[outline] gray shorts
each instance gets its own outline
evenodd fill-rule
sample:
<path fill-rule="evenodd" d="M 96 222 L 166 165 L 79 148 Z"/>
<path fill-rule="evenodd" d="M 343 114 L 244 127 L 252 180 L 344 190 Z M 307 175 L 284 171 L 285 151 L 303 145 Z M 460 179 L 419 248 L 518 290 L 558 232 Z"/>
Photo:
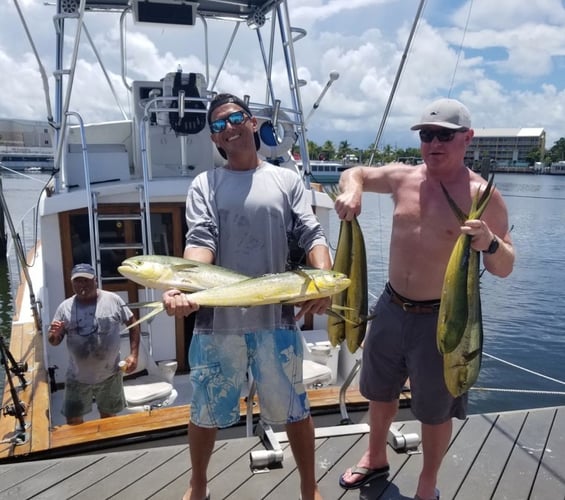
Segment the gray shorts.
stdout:
<path fill-rule="evenodd" d="M 244 334 L 195 334 L 192 339 L 189 352 L 189 360 L 191 368 L 190 376 L 193 387 L 193 395 L 191 403 L 191 421 L 198 426 L 210 428 L 231 426 L 240 420 L 240 397 L 247 381 L 249 367 L 256 382 L 262 420 L 269 424 L 284 424 L 303 420 L 309 416 L 309 406 L 306 392 L 302 380 L 303 345 L 300 332 L 287 329 Z"/>
<path fill-rule="evenodd" d="M 374 307 L 375 316 L 369 327 L 364 345 L 362 367 L 360 378 L 360 390 L 363 396 L 372 401 L 389 402 L 398 398 L 407 378 L 410 377 L 411 399 L 411 408 L 415 417 L 424 424 L 434 425 L 443 423 L 453 417 L 461 419 L 466 418 L 467 404 L 467 394 L 455 398 L 448 392 L 443 375 L 443 359 L 437 348 L 436 337 L 438 312 L 422 313 L 406 312 L 401 306 L 391 302 L 391 293 L 385 289 Z"/>
<path fill-rule="evenodd" d="M 62 413 L 66 418 L 74 418 L 83 416 L 91 411 L 93 398 L 96 402 L 99 412 L 112 415 L 118 413 L 124 409 L 126 405 L 125 397 L 123 389 L 122 374 L 119 372 L 98 384 L 86 384 L 73 380 L 67 380 L 65 386 L 65 394 Z"/>

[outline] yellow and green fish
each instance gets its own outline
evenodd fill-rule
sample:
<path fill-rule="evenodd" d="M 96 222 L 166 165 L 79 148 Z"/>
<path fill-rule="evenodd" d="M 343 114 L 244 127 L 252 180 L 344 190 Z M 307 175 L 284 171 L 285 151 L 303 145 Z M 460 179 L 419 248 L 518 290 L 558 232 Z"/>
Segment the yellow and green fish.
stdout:
<path fill-rule="evenodd" d="M 444 379 L 449 392 L 455 397 L 462 395 L 476 382 L 480 370 L 482 355 L 483 331 L 479 281 L 479 253 L 471 248 L 471 236 L 462 234 L 458 238 L 449 260 L 444 280 L 438 320 L 437 339 L 438 348 L 443 355 Z M 469 215 L 464 214 L 455 203 L 445 188 L 442 187 L 450 205 L 461 223 L 466 220 L 480 218 L 492 194 L 493 184 L 492 176 L 484 191 L 474 197 Z"/>
<path fill-rule="evenodd" d="M 331 270 L 309 269 L 270 274 L 255 278 L 248 278 L 231 284 L 218 286 L 195 292 L 190 294 L 190 300 L 201 306 L 214 307 L 249 307 L 272 304 L 295 304 L 306 301 L 331 296 L 347 288 L 350 284 L 349 278 L 343 274 Z M 143 322 L 164 310 L 162 301 L 148 303 L 128 304 L 132 307 L 150 307 L 154 310 L 144 316 L 134 324 Z"/>

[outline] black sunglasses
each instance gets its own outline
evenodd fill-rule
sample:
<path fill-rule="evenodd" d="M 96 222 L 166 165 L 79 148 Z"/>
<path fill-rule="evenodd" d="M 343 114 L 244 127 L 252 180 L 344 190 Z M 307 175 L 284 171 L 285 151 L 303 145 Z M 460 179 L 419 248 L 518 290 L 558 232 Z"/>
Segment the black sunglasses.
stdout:
<path fill-rule="evenodd" d="M 438 130 L 434 130 L 422 129 L 419 133 L 420 140 L 424 143 L 431 143 L 435 137 L 441 142 L 449 142 L 453 140 L 456 133 L 462 132 L 466 132 L 467 129 L 454 130 L 442 129 Z"/>
<path fill-rule="evenodd" d="M 248 115 L 242 111 L 236 111 L 227 116 L 227 117 L 215 120 L 210 123 L 210 129 L 212 134 L 220 133 L 226 129 L 228 121 L 232 125 L 239 125 L 243 123 L 248 117 Z"/>

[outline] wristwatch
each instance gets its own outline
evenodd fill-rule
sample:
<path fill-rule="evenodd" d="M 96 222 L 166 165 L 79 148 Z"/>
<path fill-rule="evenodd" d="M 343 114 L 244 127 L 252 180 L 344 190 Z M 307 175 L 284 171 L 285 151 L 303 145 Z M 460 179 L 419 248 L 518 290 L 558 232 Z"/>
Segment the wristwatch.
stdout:
<path fill-rule="evenodd" d="M 487 249 L 483 251 L 483 253 L 488 254 L 493 254 L 498 250 L 499 246 L 499 242 L 498 237 L 494 236 L 488 248 Z"/>

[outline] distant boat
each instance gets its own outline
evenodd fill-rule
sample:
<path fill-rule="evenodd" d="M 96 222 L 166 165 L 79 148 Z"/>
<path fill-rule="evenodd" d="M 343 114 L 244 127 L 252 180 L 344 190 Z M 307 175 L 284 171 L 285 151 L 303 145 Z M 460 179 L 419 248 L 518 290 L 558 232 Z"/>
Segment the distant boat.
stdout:
<path fill-rule="evenodd" d="M 557 161 L 559 162 L 554 162 L 549 166 L 545 172 L 549 174 L 556 175 L 565 175 L 565 161 Z"/>
<path fill-rule="evenodd" d="M 340 174 L 355 164 L 338 161 L 310 161 L 310 177 L 312 182 L 316 182 L 322 184 L 333 184 L 339 182 Z M 302 163 L 298 161 L 298 166 L 302 169 Z"/>
<path fill-rule="evenodd" d="M 50 170 L 54 168 L 54 153 L 52 148 L 38 147 L 29 147 L 5 146 L 0 148 L 0 163 L 4 166 L 11 169 L 21 171 L 27 170 L 33 168 L 37 170 Z"/>

